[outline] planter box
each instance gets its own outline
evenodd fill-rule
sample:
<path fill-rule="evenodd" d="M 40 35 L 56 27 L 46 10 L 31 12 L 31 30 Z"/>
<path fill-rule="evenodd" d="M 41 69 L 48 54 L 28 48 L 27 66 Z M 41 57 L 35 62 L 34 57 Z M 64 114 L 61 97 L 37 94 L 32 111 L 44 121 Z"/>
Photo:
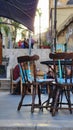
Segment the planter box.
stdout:
<path fill-rule="evenodd" d="M 47 49 L 50 49 L 50 46 L 43 45 L 39 48 Z"/>

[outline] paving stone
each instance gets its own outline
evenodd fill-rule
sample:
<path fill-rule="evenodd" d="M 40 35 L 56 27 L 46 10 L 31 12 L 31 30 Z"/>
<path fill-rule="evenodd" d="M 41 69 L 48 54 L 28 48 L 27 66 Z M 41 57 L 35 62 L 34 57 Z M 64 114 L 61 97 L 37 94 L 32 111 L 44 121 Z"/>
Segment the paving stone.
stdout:
<path fill-rule="evenodd" d="M 12 95 L 8 92 L 0 92 L 0 130 L 73 130 L 73 112 L 71 115 L 69 111 L 65 110 L 59 110 L 55 117 L 52 117 L 50 112 L 48 111 L 47 111 L 44 107 L 43 112 L 38 109 L 35 109 L 33 115 L 31 112 L 31 107 L 22 107 L 20 111 L 18 113 L 17 108 L 17 107 L 21 97 L 20 95 Z M 32 97 L 30 96 L 32 95 L 27 95 L 25 99 L 25 103 L 30 102 L 31 102 Z M 47 94 L 42 94 L 42 100 L 45 100 L 47 98 Z M 37 100 L 37 95 L 36 97 L 36 102 Z M 72 96 L 73 98 L 73 95 Z"/>

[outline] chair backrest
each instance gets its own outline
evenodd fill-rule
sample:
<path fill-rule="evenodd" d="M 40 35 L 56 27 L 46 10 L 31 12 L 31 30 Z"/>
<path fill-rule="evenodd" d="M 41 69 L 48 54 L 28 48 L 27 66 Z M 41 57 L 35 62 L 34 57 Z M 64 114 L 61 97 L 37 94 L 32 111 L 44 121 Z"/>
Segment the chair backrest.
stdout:
<path fill-rule="evenodd" d="M 25 82 L 31 81 L 29 82 L 36 81 L 36 65 L 35 61 L 39 60 L 39 56 L 37 55 L 32 55 L 34 56 L 25 55 L 27 56 L 23 56 L 17 57 L 17 58 L 19 65 L 20 70 L 20 74 L 22 78 L 22 82 L 27 83 Z"/>
<path fill-rule="evenodd" d="M 72 84 L 73 82 L 73 53 L 61 52 L 63 53 L 50 53 L 49 56 L 52 60 L 53 59 L 54 70 L 55 78 L 56 81 L 62 83 L 68 83 Z"/>

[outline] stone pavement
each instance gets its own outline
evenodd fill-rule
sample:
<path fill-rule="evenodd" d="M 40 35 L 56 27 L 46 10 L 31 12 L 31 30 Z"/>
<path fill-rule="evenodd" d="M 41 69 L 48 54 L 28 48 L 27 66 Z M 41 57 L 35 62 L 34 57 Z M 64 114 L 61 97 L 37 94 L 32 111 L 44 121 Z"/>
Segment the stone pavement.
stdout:
<path fill-rule="evenodd" d="M 38 109 L 35 109 L 33 115 L 31 112 L 31 108 L 29 107 L 22 107 L 20 111 L 18 113 L 17 109 L 18 103 L 20 99 L 20 95 L 10 95 L 10 93 L 8 92 L 0 92 L 0 130 L 73 130 L 73 114 L 70 114 L 70 112 L 66 110 L 62 110 L 57 113 L 55 117 L 52 117 L 49 111 L 48 111 L 44 108 L 43 112 Z M 28 94 L 25 100 L 25 102 L 30 102 L 31 100 L 31 96 L 29 95 Z M 43 94 L 42 96 L 43 102 L 47 97 L 47 95 Z M 36 100 L 37 102 L 37 97 Z"/>

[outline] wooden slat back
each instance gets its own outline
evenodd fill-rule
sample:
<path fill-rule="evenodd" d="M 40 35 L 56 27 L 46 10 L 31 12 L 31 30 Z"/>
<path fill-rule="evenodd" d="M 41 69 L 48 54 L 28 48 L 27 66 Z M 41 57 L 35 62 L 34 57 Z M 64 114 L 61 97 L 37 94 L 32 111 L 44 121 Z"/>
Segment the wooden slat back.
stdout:
<path fill-rule="evenodd" d="M 22 71 L 23 72 L 25 70 L 29 70 L 30 68 L 31 74 L 33 77 L 35 81 L 36 79 L 36 65 L 35 61 L 39 60 L 39 56 L 37 55 L 35 55 L 31 56 L 27 55 L 25 56 L 21 56 L 17 58 L 19 64 L 20 64 Z M 22 67 L 21 63 L 23 63 L 23 67 Z M 24 76 L 25 76 L 25 75 L 24 74 Z M 24 78 L 25 80 L 25 77 Z"/>
<path fill-rule="evenodd" d="M 53 58 L 54 65 L 54 69 L 55 77 L 56 81 L 58 76 L 57 73 L 56 64 L 57 63 L 55 62 L 60 60 L 60 62 L 62 73 L 62 78 L 66 79 L 65 80 L 65 82 L 66 84 L 69 80 L 69 83 L 72 83 L 73 81 L 73 53 L 71 52 L 72 53 L 63 52 L 61 53 L 50 53 L 49 56 L 52 60 Z M 68 67 L 70 70 L 70 75 L 68 75 L 67 70 Z M 61 63 L 61 59 L 62 60 L 64 61 L 62 65 Z M 58 70 L 58 73 L 61 73 L 59 71 L 61 70 Z M 58 65 L 59 65 L 59 64 L 58 63 Z M 58 66 L 58 68 L 59 68 L 59 67 Z"/>

